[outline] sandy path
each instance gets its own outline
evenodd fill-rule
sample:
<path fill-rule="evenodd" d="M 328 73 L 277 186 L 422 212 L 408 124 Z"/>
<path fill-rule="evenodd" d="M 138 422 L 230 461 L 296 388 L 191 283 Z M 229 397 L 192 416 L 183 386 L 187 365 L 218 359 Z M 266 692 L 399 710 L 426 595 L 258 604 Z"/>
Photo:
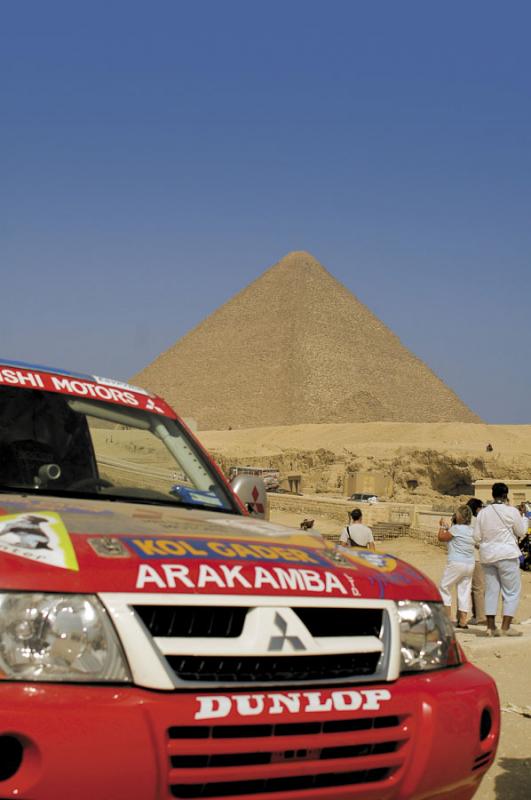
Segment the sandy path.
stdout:
<path fill-rule="evenodd" d="M 523 587 L 522 598 L 517 618 L 522 621 L 529 620 L 529 624 L 518 626 L 525 633 L 521 639 L 482 639 L 477 637 L 475 629 L 459 633 L 460 640 L 470 660 L 496 680 L 502 708 L 512 704 L 516 706 L 531 706 L 531 688 L 530 673 L 531 653 L 531 573 L 522 573 Z M 502 734 L 495 763 L 485 777 L 476 796 L 476 800 L 528 800 L 531 795 L 531 718 L 508 712 L 502 712 Z M 444 552 L 438 548 L 405 538 L 377 544 L 378 549 L 405 559 L 438 583 L 446 563 Z M 274 510 L 271 515 L 271 521 L 298 528 L 303 516 Z M 339 531 L 330 520 L 316 518 L 315 527 L 327 535 Z"/>

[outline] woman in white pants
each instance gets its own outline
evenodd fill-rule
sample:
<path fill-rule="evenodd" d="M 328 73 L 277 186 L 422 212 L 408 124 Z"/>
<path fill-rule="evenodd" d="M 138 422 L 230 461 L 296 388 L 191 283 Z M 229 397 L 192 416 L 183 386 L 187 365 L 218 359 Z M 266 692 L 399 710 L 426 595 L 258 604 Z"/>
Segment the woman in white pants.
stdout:
<path fill-rule="evenodd" d="M 464 504 L 458 508 L 452 520 L 453 524 L 450 528 L 441 517 L 437 540 L 448 543 L 448 561 L 439 586 L 445 609 L 449 617 L 451 616 L 451 589 L 455 584 L 457 592 L 457 628 L 468 628 L 466 620 L 471 607 L 471 590 L 475 561 L 473 530 L 471 524 L 472 510 Z"/>

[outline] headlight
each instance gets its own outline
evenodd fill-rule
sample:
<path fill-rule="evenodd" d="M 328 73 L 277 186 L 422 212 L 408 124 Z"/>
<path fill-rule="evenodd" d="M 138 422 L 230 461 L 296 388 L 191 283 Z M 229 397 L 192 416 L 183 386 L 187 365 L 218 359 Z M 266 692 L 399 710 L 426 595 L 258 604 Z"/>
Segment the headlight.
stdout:
<path fill-rule="evenodd" d="M 398 601 L 397 608 L 400 620 L 401 642 L 401 673 L 407 672 L 433 670 L 455 665 L 461 663 L 461 659 L 455 637 L 454 629 L 441 604 L 424 602 Z"/>
<path fill-rule="evenodd" d="M 100 681 L 129 682 L 131 677 L 116 634 L 105 609 L 96 597 L 91 595 L 66 595 L 42 593 L 24 593 L 14 592 L 0 594 L 0 679 L 32 681 L 59 681 L 96 682 Z"/>

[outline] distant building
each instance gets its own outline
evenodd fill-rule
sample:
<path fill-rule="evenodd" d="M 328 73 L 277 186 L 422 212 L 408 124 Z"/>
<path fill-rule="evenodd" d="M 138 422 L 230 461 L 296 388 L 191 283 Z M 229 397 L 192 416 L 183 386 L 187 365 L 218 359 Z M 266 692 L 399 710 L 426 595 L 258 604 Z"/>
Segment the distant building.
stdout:
<path fill-rule="evenodd" d="M 493 483 L 502 481 L 509 487 L 509 500 L 511 504 L 515 506 L 524 501 L 531 502 L 531 478 L 524 480 L 514 480 L 506 478 L 494 478 L 490 479 L 481 479 L 474 482 L 474 495 L 485 502 L 493 499 L 491 491 Z"/>
<path fill-rule="evenodd" d="M 393 486 L 392 480 L 389 476 L 382 472 L 357 471 L 353 473 L 346 473 L 344 477 L 343 486 L 343 494 L 349 497 L 353 494 L 361 494 L 374 495 L 380 497 L 388 497 L 392 494 Z"/>

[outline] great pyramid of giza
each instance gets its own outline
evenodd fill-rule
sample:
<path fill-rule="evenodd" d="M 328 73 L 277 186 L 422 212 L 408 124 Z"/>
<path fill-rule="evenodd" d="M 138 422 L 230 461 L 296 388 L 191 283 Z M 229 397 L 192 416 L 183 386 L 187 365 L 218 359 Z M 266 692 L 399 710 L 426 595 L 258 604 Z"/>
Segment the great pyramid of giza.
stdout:
<path fill-rule="evenodd" d="M 164 396 L 181 416 L 196 418 L 200 430 L 311 423 L 389 421 L 437 422 L 442 421 L 480 422 L 479 418 L 419 359 L 415 357 L 381 321 L 307 252 L 293 252 L 275 264 L 137 374 L 132 380 Z"/>

